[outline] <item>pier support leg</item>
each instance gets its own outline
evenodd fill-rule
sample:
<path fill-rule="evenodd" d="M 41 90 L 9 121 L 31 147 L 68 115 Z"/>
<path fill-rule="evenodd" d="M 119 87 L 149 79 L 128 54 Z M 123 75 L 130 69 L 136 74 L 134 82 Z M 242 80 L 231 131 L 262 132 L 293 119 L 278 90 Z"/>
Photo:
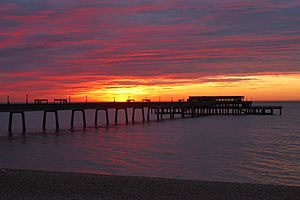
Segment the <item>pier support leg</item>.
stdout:
<path fill-rule="evenodd" d="M 145 122 L 145 118 L 144 107 L 140 108 L 142 109 L 142 116 L 143 124 Z"/>
<path fill-rule="evenodd" d="M 117 124 L 118 118 L 118 110 L 120 109 L 116 108 L 115 113 L 115 124 Z"/>
<path fill-rule="evenodd" d="M 80 111 L 82 113 L 83 127 L 86 128 L 86 119 L 85 110 L 84 109 L 81 109 L 77 110 L 72 110 L 71 121 L 71 129 L 75 128 L 74 127 L 74 121 L 75 113 L 76 111 Z"/>
<path fill-rule="evenodd" d="M 46 130 L 47 114 L 49 112 L 53 112 L 55 115 L 55 123 L 57 133 L 59 130 L 59 125 L 58 112 L 59 111 L 56 110 L 52 111 L 44 111 L 43 118 L 43 125 L 42 129 L 43 127 L 43 132 L 47 131 Z"/>
<path fill-rule="evenodd" d="M 141 109 L 142 121 L 145 122 L 144 109 L 143 107 L 139 108 L 133 108 L 132 115 L 132 123 L 134 123 L 135 119 L 135 110 L 137 109 Z M 149 109 L 148 112 L 149 114 Z"/>
<path fill-rule="evenodd" d="M 11 111 L 9 114 L 9 124 L 8 128 L 9 136 L 12 136 L 12 126 L 13 114 Z"/>
<path fill-rule="evenodd" d="M 135 117 L 135 108 L 133 108 L 132 115 L 132 123 L 134 123 Z"/>
<path fill-rule="evenodd" d="M 170 115 L 170 119 L 173 119 L 173 108 L 170 108 L 169 111 Z"/>
<path fill-rule="evenodd" d="M 109 118 L 108 109 L 105 109 L 106 115 L 106 125 L 109 126 Z"/>
<path fill-rule="evenodd" d="M 26 128 L 25 119 L 25 113 L 23 112 L 21 112 L 22 120 L 22 126 L 23 136 L 26 132 Z"/>
<path fill-rule="evenodd" d="M 195 116 L 195 109 L 193 108 L 191 108 L 191 117 L 194 118 Z"/>
<path fill-rule="evenodd" d="M 71 129 L 73 129 L 74 125 L 74 120 L 75 110 L 72 110 L 71 119 Z"/>
<path fill-rule="evenodd" d="M 172 119 L 176 119 L 175 118 L 176 109 L 174 108 L 172 108 Z"/>
<path fill-rule="evenodd" d="M 181 112 L 181 118 L 184 118 L 185 116 L 185 112 L 184 114 L 185 111 L 182 107 Z"/>
<path fill-rule="evenodd" d="M 24 112 L 20 112 L 21 116 L 22 120 L 21 118 L 22 122 L 22 130 L 24 136 L 26 132 L 25 116 Z"/>
<path fill-rule="evenodd" d="M 95 112 L 95 117 L 94 124 L 96 128 L 98 125 L 97 121 L 98 123 L 98 109 L 96 109 Z"/>
<path fill-rule="evenodd" d="M 59 122 L 58 115 L 58 111 L 55 111 L 55 116 L 56 126 L 56 130 L 58 133 L 59 129 Z"/>
<path fill-rule="evenodd" d="M 117 124 L 118 120 L 118 110 L 122 108 L 116 108 L 115 113 L 115 124 Z M 125 113 L 125 117 L 126 123 L 127 125 L 129 123 L 128 118 L 128 113 L 127 108 L 124 108 Z"/>
<path fill-rule="evenodd" d="M 25 113 L 23 112 L 10 112 L 9 115 L 9 123 L 8 128 L 9 136 L 12 136 L 12 132 L 13 118 L 13 114 L 17 113 L 20 114 L 21 114 L 22 128 L 22 132 L 24 136 L 26 132 L 26 126 Z"/>
<path fill-rule="evenodd" d="M 127 108 L 125 108 L 125 112 L 126 124 L 130 123 L 129 122 L 128 119 L 128 113 Z"/>
<path fill-rule="evenodd" d="M 42 128 L 44 133 L 46 130 L 46 123 L 47 113 L 45 110 L 43 113 L 43 123 Z"/>
<path fill-rule="evenodd" d="M 86 128 L 86 119 L 85 110 L 82 110 L 83 120 L 83 127 Z"/>
<path fill-rule="evenodd" d="M 151 109 L 152 108 L 148 107 L 147 114 L 147 120 L 149 123 L 150 119 L 150 113 Z"/>
<path fill-rule="evenodd" d="M 105 111 L 106 119 L 106 126 L 109 126 L 109 118 L 108 109 L 106 108 L 100 108 L 99 110 L 99 108 L 95 110 L 95 122 L 94 123 L 96 128 L 98 125 L 98 111 Z"/>

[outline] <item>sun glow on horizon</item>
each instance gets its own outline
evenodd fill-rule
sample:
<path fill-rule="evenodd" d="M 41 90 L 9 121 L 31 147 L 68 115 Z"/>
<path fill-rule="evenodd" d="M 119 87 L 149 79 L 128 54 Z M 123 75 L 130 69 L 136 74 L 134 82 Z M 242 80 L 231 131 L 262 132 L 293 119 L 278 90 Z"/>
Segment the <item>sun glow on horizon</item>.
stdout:
<path fill-rule="evenodd" d="M 141 85 L 121 85 L 109 86 L 98 89 L 91 89 L 80 96 L 87 95 L 95 101 L 111 101 L 124 102 L 130 97 L 136 101 L 141 101 L 145 98 L 149 98 L 153 101 L 176 101 L 183 98 L 186 99 L 190 96 L 204 95 L 202 96 L 217 95 L 242 95 L 249 99 L 258 100 L 300 100 L 300 95 L 296 92 L 300 90 L 300 74 L 287 74 L 285 75 L 254 75 L 240 76 L 234 75 L 228 76 L 206 77 L 193 80 L 198 83 L 193 83 L 193 81 L 184 81 L 180 84 Z M 168 82 L 171 80 L 162 79 L 161 82 Z M 131 79 L 132 82 L 140 80 Z M 173 80 L 175 84 L 177 80 Z"/>
<path fill-rule="evenodd" d="M 86 84 L 75 85 L 81 90 L 76 91 L 71 88 L 67 90 L 60 88 L 54 90 L 50 93 L 46 92 L 41 94 L 40 92 L 28 94 L 31 102 L 36 98 L 47 98 L 50 102 L 56 98 L 64 98 L 68 99 L 70 97 L 72 102 L 85 102 L 87 97 L 88 102 L 96 102 L 100 101 L 111 102 L 125 102 L 128 98 L 140 101 L 145 98 L 155 101 L 177 101 L 180 99 L 186 99 L 190 96 L 231 95 L 241 95 L 246 97 L 246 99 L 251 99 L 255 101 L 300 101 L 300 74 L 288 74 L 276 75 L 240 75 L 220 76 L 202 77 L 190 79 L 184 78 L 182 79 L 178 78 L 160 77 L 145 79 L 131 77 L 126 79 L 115 77 L 109 82 L 90 82 Z M 23 92 L 18 94 L 11 94 L 11 102 L 25 102 L 25 95 Z M 0 96 L 0 102 L 6 102 L 6 96 Z"/>

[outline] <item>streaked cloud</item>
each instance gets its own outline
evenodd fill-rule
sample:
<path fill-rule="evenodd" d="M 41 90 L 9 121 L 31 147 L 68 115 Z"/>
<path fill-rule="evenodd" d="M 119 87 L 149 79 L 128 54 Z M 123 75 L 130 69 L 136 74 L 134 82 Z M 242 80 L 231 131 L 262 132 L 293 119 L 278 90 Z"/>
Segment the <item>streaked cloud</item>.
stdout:
<path fill-rule="evenodd" d="M 29 91 L 34 95 L 63 95 L 67 93 L 71 95 L 78 95 L 101 89 L 108 92 L 110 88 L 155 87 L 162 87 L 217 82 L 230 83 L 248 81 L 254 81 L 242 77 L 251 76 L 282 74 L 300 74 L 300 2 L 296 0 L 254 0 L 250 1 L 236 0 L 213 1 L 209 0 L 187 0 L 183 1 L 165 0 L 130 0 L 76 1 L 56 0 L 42 1 L 0 0 L 0 82 L 2 86 L 0 92 L 4 94 L 22 94 Z M 239 76 L 242 78 L 222 78 L 221 77 Z"/>

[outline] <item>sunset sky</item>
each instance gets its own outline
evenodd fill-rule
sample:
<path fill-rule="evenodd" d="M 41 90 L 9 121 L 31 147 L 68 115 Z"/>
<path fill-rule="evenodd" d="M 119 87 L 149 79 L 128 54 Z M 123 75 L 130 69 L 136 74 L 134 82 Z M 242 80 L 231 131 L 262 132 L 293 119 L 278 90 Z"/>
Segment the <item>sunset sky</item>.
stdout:
<path fill-rule="evenodd" d="M 0 103 L 5 101 L 8 94 L 12 101 L 24 101 L 27 93 L 31 99 L 38 98 L 71 98 L 75 101 L 84 101 L 86 95 L 90 101 L 113 101 L 113 96 L 118 101 L 123 101 L 129 97 L 140 100 L 146 96 L 154 101 L 160 99 L 164 101 L 186 98 L 190 95 L 243 95 L 252 100 L 300 100 L 300 0 L 294 0 L 97 0 L 73 0 L 0 0 Z"/>

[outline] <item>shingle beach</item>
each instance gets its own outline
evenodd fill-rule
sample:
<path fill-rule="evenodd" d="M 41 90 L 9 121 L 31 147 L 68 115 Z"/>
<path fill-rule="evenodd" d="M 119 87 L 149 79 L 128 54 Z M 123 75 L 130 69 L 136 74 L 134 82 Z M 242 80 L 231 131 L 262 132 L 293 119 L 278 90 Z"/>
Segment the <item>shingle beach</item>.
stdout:
<path fill-rule="evenodd" d="M 29 199 L 33 200 L 38 199 L 107 199 L 179 199 L 228 200 L 230 199 L 243 200 L 294 200 L 300 199 L 300 187 L 290 186 L 235 183 L 210 182 L 186 180 L 158 178 L 119 176 L 72 173 L 50 172 L 40 171 L 22 170 L 0 169 L 0 200 L 13 199 Z"/>

